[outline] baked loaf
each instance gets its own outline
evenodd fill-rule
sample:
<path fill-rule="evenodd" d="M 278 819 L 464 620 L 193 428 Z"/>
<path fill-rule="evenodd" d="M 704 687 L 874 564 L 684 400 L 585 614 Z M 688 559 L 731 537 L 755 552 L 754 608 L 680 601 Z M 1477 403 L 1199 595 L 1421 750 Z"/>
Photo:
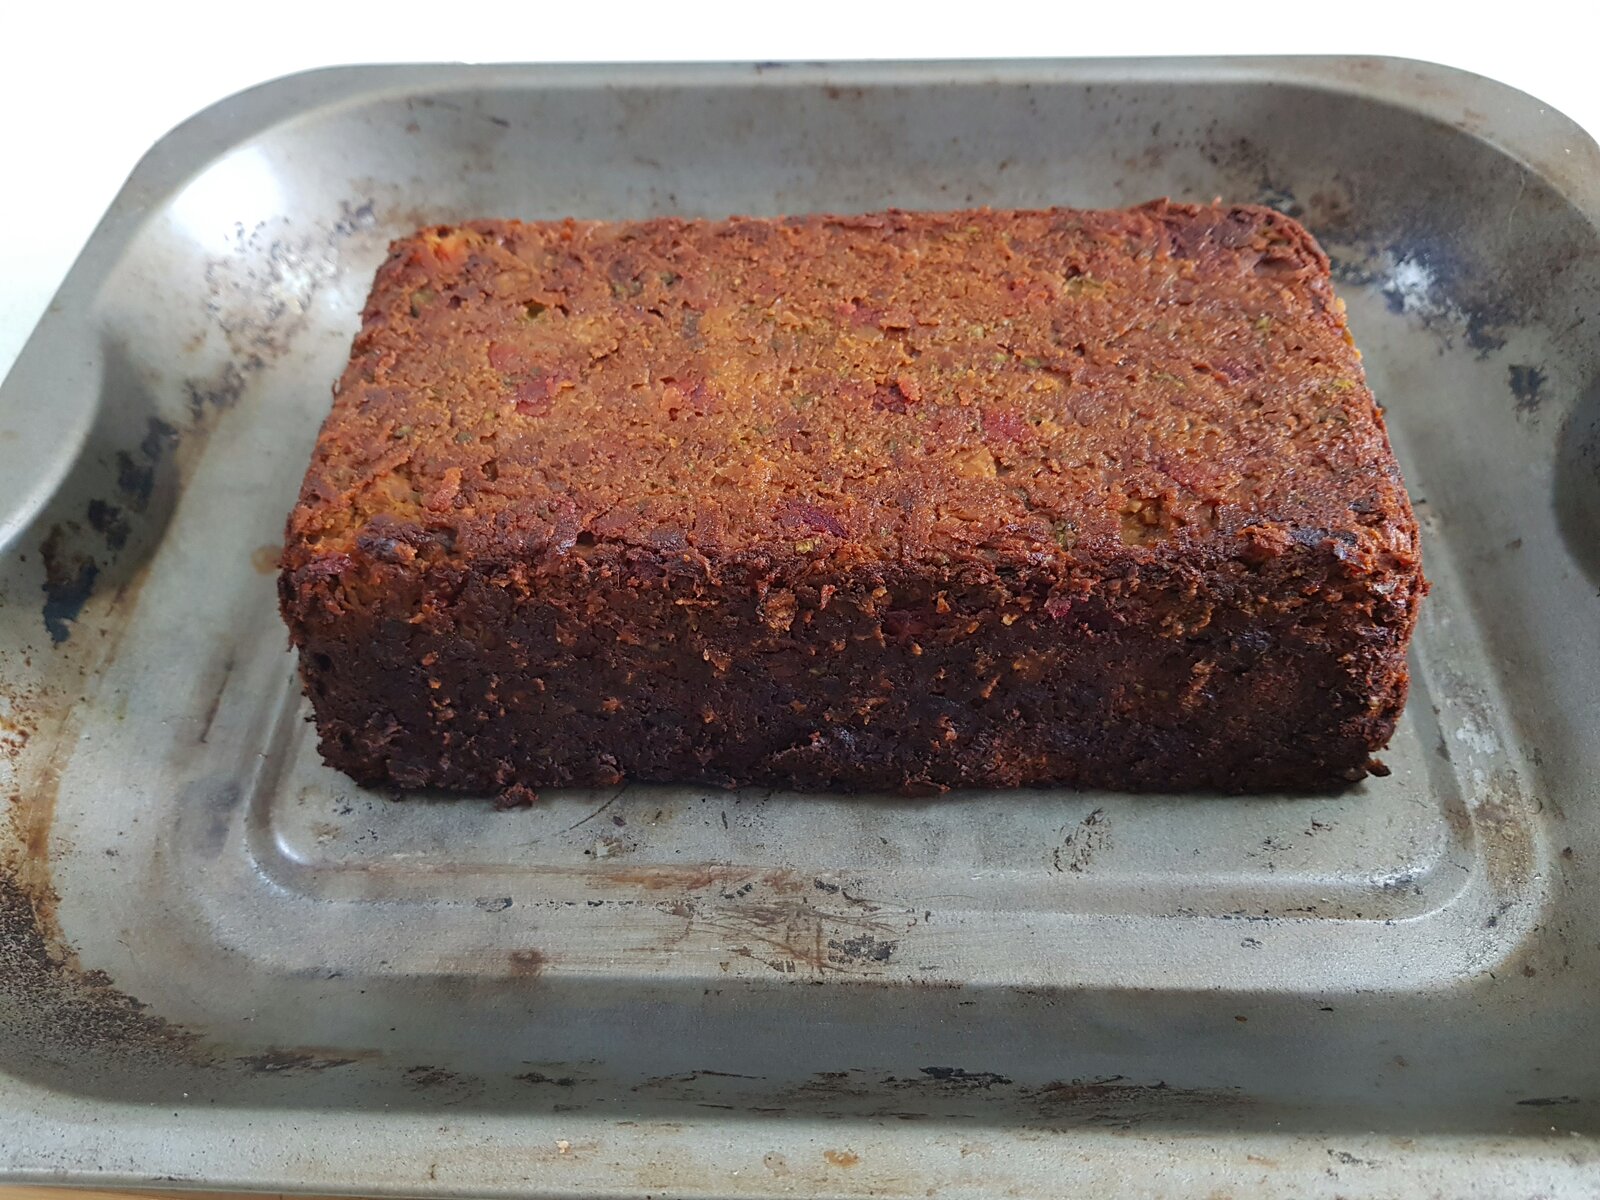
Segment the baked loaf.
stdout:
<path fill-rule="evenodd" d="M 1084 785 L 1124 789 L 1317 789 L 1364 777 L 1393 730 L 1407 691 L 1406 647 L 1423 590 L 1416 523 L 1320 248 L 1299 224 L 1269 209 L 1161 203 L 1120 211 L 977 211 L 723 220 L 484 222 L 426 229 L 395 243 L 378 276 L 287 530 L 280 595 L 327 762 L 363 782 L 485 791 L 640 780 L 847 790 Z"/>

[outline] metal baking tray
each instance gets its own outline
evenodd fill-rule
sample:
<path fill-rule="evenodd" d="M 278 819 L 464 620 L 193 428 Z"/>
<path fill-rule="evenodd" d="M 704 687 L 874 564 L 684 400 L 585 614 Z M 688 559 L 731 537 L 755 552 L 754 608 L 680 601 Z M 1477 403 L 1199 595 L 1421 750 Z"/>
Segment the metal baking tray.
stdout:
<path fill-rule="evenodd" d="M 160 141 L 120 193 L 0 392 L 0 858 L 0 1173 L 11 1179 L 474 1196 L 1586 1195 L 1600 1183 L 1600 270 L 1600 150 L 1568 120 L 1500 84 L 1410 61 L 1329 58 L 866 65 L 344 68 L 294 77 L 222 101 Z M 1414 647 L 1415 692 L 1381 778 L 1332 796 L 1231 798 L 1053 791 L 908 800 L 647 788 L 548 794 L 536 808 L 361 790 L 319 764 L 274 602 L 273 550 L 385 242 L 422 223 L 478 216 L 714 214 L 976 205 L 1121 205 L 1159 196 L 1264 200 L 1303 218 L 1329 246 L 1424 527 L 1432 593 Z"/>

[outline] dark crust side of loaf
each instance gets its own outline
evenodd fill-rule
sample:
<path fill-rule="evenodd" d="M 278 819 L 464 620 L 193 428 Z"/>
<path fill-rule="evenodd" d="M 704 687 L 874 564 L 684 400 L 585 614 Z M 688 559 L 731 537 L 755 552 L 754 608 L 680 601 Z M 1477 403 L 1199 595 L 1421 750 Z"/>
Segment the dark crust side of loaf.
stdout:
<path fill-rule="evenodd" d="M 1313 241 L 1276 213 L 1159 204 L 1129 213 L 1050 213 L 1060 227 L 1123 238 L 1127 267 L 1101 245 L 1093 274 L 1069 267 L 1038 304 L 1093 307 L 1052 329 L 1087 366 L 1040 384 L 1033 352 L 980 383 L 1005 404 L 978 403 L 973 422 L 876 481 L 820 496 L 766 483 L 832 470 L 843 453 L 782 435 L 797 406 L 778 396 L 749 398 L 745 425 L 712 411 L 691 457 L 747 428 L 772 430 L 756 448 L 740 440 L 735 469 L 761 459 L 761 478 L 735 477 L 736 501 L 704 475 L 652 493 L 630 480 L 529 464 L 560 441 L 558 424 L 543 443 L 522 428 L 601 394 L 599 378 L 574 373 L 551 393 L 525 341 L 499 353 L 503 395 L 453 367 L 484 357 L 503 313 L 455 336 L 441 323 L 425 347 L 407 321 L 419 301 L 493 312 L 516 265 L 435 253 L 456 231 L 431 230 L 399 244 L 375 286 L 363 329 L 290 525 L 279 591 L 328 762 L 363 782 L 473 790 L 651 781 L 902 791 L 1060 784 L 1150 790 L 1316 789 L 1360 778 L 1391 734 L 1406 697 L 1405 653 L 1423 583 L 1412 514 Z M 829 346 L 841 396 L 809 396 L 853 436 L 899 437 L 901 417 L 935 431 L 973 403 L 935 403 L 921 353 L 887 384 L 842 373 L 853 346 L 880 355 L 882 337 Z M 1173 327 L 1199 383 L 1103 348 L 1163 307 L 1151 271 L 1224 298 L 1224 314 Z M 922 229 L 1006 229 L 1017 213 L 858 217 L 865 245 L 889 226 L 912 245 Z M 501 405 L 515 431 L 506 466 L 489 473 L 459 414 Z M 572 308 L 628 325 L 640 303 L 631 278 Z M 645 222 L 626 234 L 658 247 L 696 238 L 721 253 L 704 224 Z M 827 315 L 852 329 L 866 307 L 884 335 L 915 343 L 878 294 Z M 516 250 L 533 229 L 541 247 L 558 243 L 552 228 L 481 223 L 468 234 Z M 638 416 L 634 449 L 672 441 L 682 413 L 652 409 Z M 691 410 L 710 392 L 703 374 L 688 387 L 671 378 L 652 392 Z M 709 324 L 741 292 L 726 272 L 698 304 Z M 450 400 L 423 399 L 406 363 L 421 357 Z M 1226 426 L 1234 391 L 1274 423 Z M 1139 259 L 1149 228 L 1155 253 L 1197 266 L 1164 275 Z M 1283 460 L 1273 478 L 1221 468 L 1254 456 Z M 1091 486 L 1059 464 L 1093 450 L 1100 466 Z M 567 227 L 566 252 L 581 259 L 587 230 L 609 239 L 617 227 Z M 863 514 L 897 507 L 905 524 L 863 529 Z M 970 315 L 976 328 L 1001 325 L 985 292 Z M 418 440 L 415 429 L 446 409 L 454 425 Z M 508 301 L 537 320 L 559 297 Z M 1009 508 L 1019 470 L 1044 481 Z M 1075 412 L 1082 424 L 1057 434 L 1048 414 Z M 1025 289 L 1042 276 L 1037 257 L 1015 273 Z M 721 521 L 682 518 L 683 496 Z M 604 274 L 636 260 L 608 248 Z"/>

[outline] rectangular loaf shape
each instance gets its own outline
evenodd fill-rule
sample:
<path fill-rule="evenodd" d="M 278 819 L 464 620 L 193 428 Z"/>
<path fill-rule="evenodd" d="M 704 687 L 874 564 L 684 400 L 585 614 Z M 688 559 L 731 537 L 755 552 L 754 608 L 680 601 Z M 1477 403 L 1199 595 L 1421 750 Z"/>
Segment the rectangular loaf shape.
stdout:
<path fill-rule="evenodd" d="M 362 782 L 486 791 L 632 780 L 921 793 L 960 787 L 1068 785 L 1148 790 L 1324 789 L 1374 772 L 1407 694 L 1406 650 L 1424 585 L 1415 519 L 1319 246 L 1296 222 L 1266 208 L 1156 203 L 1125 211 L 979 211 L 696 221 L 477 223 L 426 229 L 395 243 L 379 272 L 288 528 L 279 592 L 327 762 Z"/>

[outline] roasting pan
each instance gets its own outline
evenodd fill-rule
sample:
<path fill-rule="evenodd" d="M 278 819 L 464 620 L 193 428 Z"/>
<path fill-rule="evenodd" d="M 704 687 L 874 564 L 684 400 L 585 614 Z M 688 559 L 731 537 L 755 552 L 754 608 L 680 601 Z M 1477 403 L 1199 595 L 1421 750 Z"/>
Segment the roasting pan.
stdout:
<path fill-rule="evenodd" d="M 1402 60 L 1309 58 L 823 65 L 338 68 L 272 82 L 207 109 L 153 147 L 111 207 L 0 391 L 0 1103 L 0 1175 L 13 1180 L 433 1196 L 1593 1196 L 1600 1187 L 1600 385 L 1600 151 L 1575 125 L 1526 96 L 1475 76 Z M 966 793 L 920 800 L 644 787 L 546 794 L 537 807 L 499 812 L 489 800 L 362 790 L 320 764 L 275 603 L 273 564 L 283 524 L 385 243 L 423 223 L 484 216 L 617 218 L 998 205 L 1119 206 L 1161 196 L 1268 202 L 1304 220 L 1327 246 L 1420 516 L 1433 588 L 1413 648 L 1414 693 L 1380 779 L 1318 797 L 1137 796 L 1087 792 Z"/>

